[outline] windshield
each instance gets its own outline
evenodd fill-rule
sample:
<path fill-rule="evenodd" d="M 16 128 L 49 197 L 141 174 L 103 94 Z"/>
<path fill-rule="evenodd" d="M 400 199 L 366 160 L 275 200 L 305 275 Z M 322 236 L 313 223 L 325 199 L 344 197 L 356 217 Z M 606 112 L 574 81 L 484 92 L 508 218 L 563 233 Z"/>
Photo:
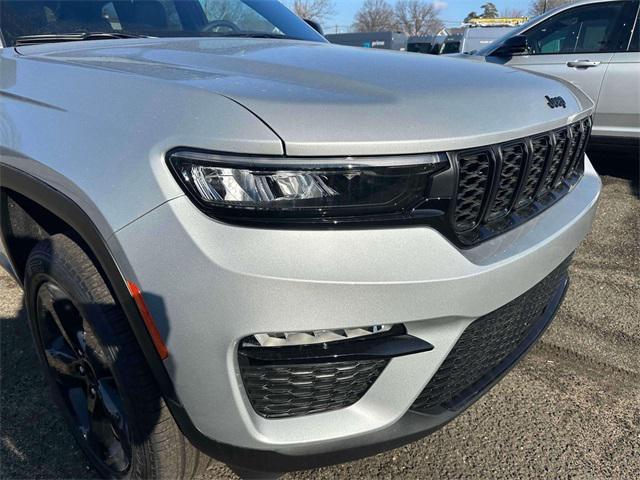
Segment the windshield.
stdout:
<path fill-rule="evenodd" d="M 85 36 L 78 39 L 124 38 L 128 35 L 159 37 L 243 36 L 270 37 L 316 41 L 324 41 L 324 38 L 278 1 L 274 0 L 40 0 L 0 0 L 0 28 L 6 45 L 14 45 L 21 37 L 44 36 L 86 33 L 104 33 L 103 37 Z"/>

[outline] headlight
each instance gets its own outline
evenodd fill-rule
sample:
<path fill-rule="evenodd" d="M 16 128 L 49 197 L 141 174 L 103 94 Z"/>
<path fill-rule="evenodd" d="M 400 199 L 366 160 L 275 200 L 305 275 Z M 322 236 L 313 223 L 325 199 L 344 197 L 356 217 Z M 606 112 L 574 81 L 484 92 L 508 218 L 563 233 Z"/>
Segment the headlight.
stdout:
<path fill-rule="evenodd" d="M 211 215 L 225 219 L 235 218 L 250 221 L 269 221 L 297 223 L 339 223 L 343 221 L 360 221 L 367 218 L 396 216 L 405 214 L 424 202 L 428 193 L 430 179 L 433 174 L 446 168 L 449 164 L 445 155 L 433 154 L 392 157 L 361 157 L 304 159 L 273 157 L 233 156 L 178 150 L 167 157 L 176 177 L 197 205 Z"/>

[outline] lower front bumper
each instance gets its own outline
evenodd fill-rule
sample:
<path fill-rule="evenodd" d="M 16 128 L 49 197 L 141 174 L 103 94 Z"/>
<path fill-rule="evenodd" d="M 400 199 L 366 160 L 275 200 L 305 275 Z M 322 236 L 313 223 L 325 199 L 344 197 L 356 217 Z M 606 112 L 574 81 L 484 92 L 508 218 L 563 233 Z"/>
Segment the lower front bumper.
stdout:
<path fill-rule="evenodd" d="M 171 355 L 165 364 L 180 402 L 172 410 L 181 428 L 198 448 L 231 464 L 265 470 L 291 470 L 347 460 L 405 443 L 443 425 L 462 410 L 430 414 L 416 414 L 410 409 L 470 324 L 509 303 L 542 281 L 574 251 L 591 227 L 601 183 L 587 160 L 584 177 L 568 195 L 539 216 L 513 230 L 469 250 L 459 250 L 435 230 L 423 227 L 369 230 L 289 231 L 232 227 L 208 218 L 183 197 L 170 201 L 118 232 L 109 243 L 125 276 L 139 285 Z M 239 340 L 256 333 L 363 327 L 390 323 L 404 323 L 409 334 L 435 345 L 434 350 L 393 359 L 361 399 L 345 409 L 293 418 L 267 419 L 254 412 L 242 384 L 237 357 Z"/>
<path fill-rule="evenodd" d="M 531 324 L 524 339 L 487 373 L 480 378 L 447 408 L 438 407 L 426 410 L 419 397 L 410 410 L 395 423 L 387 428 L 370 434 L 359 439 L 341 439 L 326 443 L 310 454 L 307 448 L 268 451 L 239 448 L 215 442 L 195 430 L 187 433 L 196 446 L 206 453 L 233 466 L 260 472 L 282 472 L 321 467 L 345 462 L 369 456 L 404 445 L 434 432 L 455 418 L 491 389 L 534 345 L 551 323 L 564 299 L 569 283 L 567 271 L 569 263 L 568 259 L 542 283 L 513 302 L 527 303 L 526 297 L 541 293 L 534 290 L 541 286 L 549 291 L 550 299 L 541 315 L 537 316 Z M 509 304 L 494 314 L 498 315 L 508 314 Z"/>

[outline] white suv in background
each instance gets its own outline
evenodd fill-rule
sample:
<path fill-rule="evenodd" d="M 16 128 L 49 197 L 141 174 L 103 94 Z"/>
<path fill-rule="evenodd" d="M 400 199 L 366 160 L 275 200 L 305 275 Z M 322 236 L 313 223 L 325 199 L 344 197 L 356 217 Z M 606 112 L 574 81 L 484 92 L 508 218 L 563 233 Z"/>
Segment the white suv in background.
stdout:
<path fill-rule="evenodd" d="M 456 57 L 497 63 L 551 75 L 564 79 L 578 86 L 591 97 L 596 105 L 591 143 L 638 146 L 640 139 L 640 89 L 639 14 L 640 2 L 636 0 L 589 0 L 560 7 L 532 20 L 526 24 L 511 31 L 501 39 L 470 55 L 461 54 Z"/>

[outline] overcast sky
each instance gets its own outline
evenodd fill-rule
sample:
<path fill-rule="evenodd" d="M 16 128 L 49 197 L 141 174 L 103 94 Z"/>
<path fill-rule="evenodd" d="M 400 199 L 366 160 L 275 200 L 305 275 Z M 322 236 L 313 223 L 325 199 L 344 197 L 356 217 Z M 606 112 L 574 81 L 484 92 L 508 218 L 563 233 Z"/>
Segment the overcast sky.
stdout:
<path fill-rule="evenodd" d="M 435 3 L 441 5 L 442 9 L 440 15 L 441 19 L 445 21 L 447 25 L 451 26 L 460 22 L 471 11 L 481 12 L 480 6 L 485 2 L 481 0 L 446 0 L 448 1 L 435 0 Z M 326 22 L 325 29 L 330 30 L 331 25 L 339 25 L 344 26 L 352 24 L 355 13 L 362 4 L 364 0 L 335 0 L 337 15 L 332 19 Z M 526 14 L 529 10 L 530 0 L 497 0 L 493 2 L 501 12 L 505 8 L 515 8 L 522 9 Z M 393 4 L 397 0 L 388 0 Z"/>

